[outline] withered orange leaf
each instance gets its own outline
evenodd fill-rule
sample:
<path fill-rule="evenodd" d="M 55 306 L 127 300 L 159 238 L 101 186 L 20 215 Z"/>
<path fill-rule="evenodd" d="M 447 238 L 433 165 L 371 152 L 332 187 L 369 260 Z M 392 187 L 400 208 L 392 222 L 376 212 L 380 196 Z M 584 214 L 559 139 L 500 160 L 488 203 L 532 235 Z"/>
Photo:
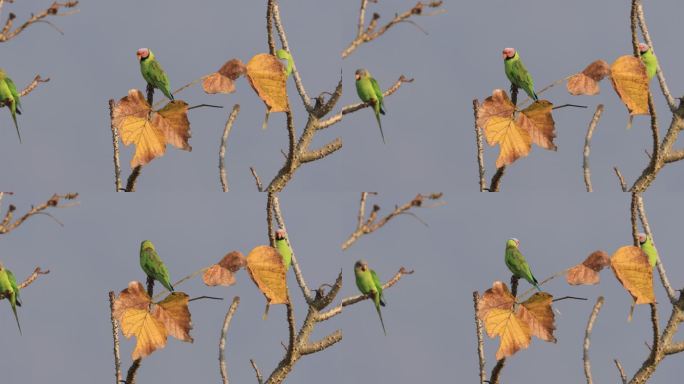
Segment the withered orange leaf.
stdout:
<path fill-rule="evenodd" d="M 208 94 L 227 93 L 232 93 L 236 90 L 233 80 L 216 72 L 209 75 L 203 80 L 202 84 L 203 90 Z"/>
<path fill-rule="evenodd" d="M 285 74 L 283 65 L 277 57 L 269 54 L 257 54 L 246 64 L 246 75 L 251 85 L 258 95 L 266 105 L 269 112 L 285 112 L 290 110 L 289 106 L 286 83 L 287 79 Z"/>
<path fill-rule="evenodd" d="M 235 284 L 235 280 L 234 273 L 246 265 L 246 258 L 238 251 L 232 251 L 227 254 L 217 263 L 208 268 L 203 275 L 203 281 L 208 286 L 217 286 L 215 285 L 229 286 Z"/>
<path fill-rule="evenodd" d="M 247 257 L 247 263 L 246 267 L 249 274 L 253 281 L 265 296 L 270 304 L 282 304 L 289 303 L 289 295 L 286 282 L 286 271 L 280 254 L 275 248 L 264 245 L 260 245 L 251 250 Z"/>
<path fill-rule="evenodd" d="M 537 292 L 527 300 L 520 305 L 517 313 L 520 318 L 528 324 L 532 335 L 549 342 L 557 342 L 553 334 L 555 328 L 555 316 L 551 306 L 552 302 L 553 296 L 545 292 Z"/>
<path fill-rule="evenodd" d="M 540 100 L 535 102 L 525 109 L 518 115 L 517 124 L 529 133 L 533 143 L 542 148 L 555 151 L 557 148 L 553 141 L 556 136 L 555 129 L 555 123 L 552 116 L 552 112 L 553 104 L 546 100 Z"/>
<path fill-rule="evenodd" d="M 589 255 L 582 263 L 570 268 L 566 274 L 566 281 L 571 285 L 593 285 L 599 283 L 600 279 L 600 275 L 599 272 L 604 268 L 610 265 L 610 259 L 604 251 L 598 250 Z"/>
<path fill-rule="evenodd" d="M 500 281 L 495 281 L 492 287 L 485 292 L 478 304 L 478 318 L 483 321 L 487 333 L 490 338 L 500 336 L 500 344 L 496 354 L 496 360 L 512 355 L 518 351 L 527 348 L 531 341 L 531 332 L 528 324 L 516 315 L 514 311 L 515 298 L 511 294 L 506 285 Z"/>
<path fill-rule="evenodd" d="M 242 75 L 246 73 L 247 69 L 240 59 L 231 59 L 224 64 L 217 72 L 218 73 L 232 80 L 236 80 L 238 78 Z"/>
<path fill-rule="evenodd" d="M 192 342 L 193 340 L 189 333 L 192 328 L 190 312 L 188 308 L 189 299 L 188 295 L 182 292 L 173 292 L 160 302 L 155 305 L 153 310 L 152 315 L 162 322 L 168 334 L 180 340 L 188 342 Z"/>
<path fill-rule="evenodd" d="M 486 129 L 489 121 L 492 117 L 508 118 L 512 119 L 515 111 L 515 107 L 510 100 L 506 92 L 501 89 L 495 89 L 490 97 L 487 97 L 478 109 L 477 124 L 481 129 Z"/>
<path fill-rule="evenodd" d="M 649 82 L 645 67 L 643 63 L 640 59 L 633 56 L 620 56 L 611 66 L 611 77 L 614 89 L 628 109 L 630 115 L 645 115 L 649 114 L 648 100 L 649 94 Z"/>
<path fill-rule="evenodd" d="M 176 100 L 168 103 L 163 108 L 153 115 L 152 124 L 160 129 L 164 134 L 167 143 L 172 145 L 177 148 L 183 150 L 191 151 L 192 149 L 188 142 L 191 136 L 190 125 L 187 115 L 188 109 L 188 104 L 180 100 Z"/>
<path fill-rule="evenodd" d="M 639 247 L 631 246 L 623 246 L 614 253 L 611 259 L 611 267 L 617 278 L 623 286 L 635 300 L 636 304 L 646 304 L 655 302 L 655 297 L 653 287 L 653 275 L 652 268 L 648 261 L 648 257 Z"/>

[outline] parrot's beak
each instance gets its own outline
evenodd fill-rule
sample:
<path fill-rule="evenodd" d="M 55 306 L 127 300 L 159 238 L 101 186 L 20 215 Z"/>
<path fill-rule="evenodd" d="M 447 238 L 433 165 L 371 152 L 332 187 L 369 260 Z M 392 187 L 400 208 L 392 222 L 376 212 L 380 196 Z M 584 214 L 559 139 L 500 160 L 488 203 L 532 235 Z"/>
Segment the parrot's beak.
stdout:
<path fill-rule="evenodd" d="M 504 51 L 502 54 L 502 58 L 505 60 L 507 57 L 506 53 Z"/>

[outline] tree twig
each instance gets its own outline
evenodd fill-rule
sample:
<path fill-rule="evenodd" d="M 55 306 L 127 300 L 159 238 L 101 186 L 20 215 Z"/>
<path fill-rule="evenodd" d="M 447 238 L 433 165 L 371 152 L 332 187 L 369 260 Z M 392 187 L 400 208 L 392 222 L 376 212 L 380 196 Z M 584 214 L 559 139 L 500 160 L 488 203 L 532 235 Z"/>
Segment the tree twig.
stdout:
<path fill-rule="evenodd" d="M 474 290 L 473 295 L 474 308 L 477 342 L 477 347 L 479 368 L 479 372 L 480 384 L 484 384 L 487 378 L 486 374 L 485 365 L 483 334 L 483 326 L 482 321 L 478 318 L 477 314 L 480 297 L 478 292 Z"/>
<path fill-rule="evenodd" d="M 590 146 L 591 140 L 593 136 L 594 131 L 598 123 L 604 108 L 603 104 L 599 104 L 597 107 L 588 127 L 587 133 L 585 137 L 585 141 L 583 155 L 583 163 L 584 179 L 587 192 L 592 192 L 593 190 L 591 180 L 591 174 L 589 164 Z"/>
<path fill-rule="evenodd" d="M 439 14 L 446 13 L 445 9 L 440 9 L 444 1 L 436 1 L 424 2 L 420 1 L 412 8 L 400 14 L 395 14 L 395 17 L 386 24 L 378 28 L 378 21 L 380 17 L 379 13 L 374 13 L 372 19 L 365 28 L 365 16 L 368 0 L 361 0 L 361 5 L 359 13 L 359 19 L 357 27 L 357 34 L 353 41 L 345 48 L 341 54 L 342 58 L 346 58 L 361 45 L 372 41 L 381 36 L 391 28 L 396 25 L 403 22 L 412 23 L 417 26 L 410 18 L 417 16 L 431 16 Z M 433 8 L 439 10 L 429 13 L 425 13 L 425 8 Z"/>
<path fill-rule="evenodd" d="M 0 42 L 7 42 L 18 35 L 27 28 L 32 25 L 41 22 L 47 22 L 45 19 L 50 16 L 66 16 L 74 14 L 78 12 L 78 9 L 74 9 L 66 12 L 59 12 L 64 8 L 73 8 L 77 6 L 79 2 L 77 1 L 70 1 L 62 3 L 54 1 L 50 7 L 40 12 L 31 15 L 29 19 L 19 26 L 13 29 L 12 28 L 16 17 L 14 13 L 10 13 L 6 22 L 0 33 Z"/>
<path fill-rule="evenodd" d="M 621 188 L 623 192 L 627 192 L 628 191 L 626 183 L 624 178 L 617 166 L 613 167 L 615 173 L 618 178 L 620 185 Z"/>
<path fill-rule="evenodd" d="M 594 324 L 601 308 L 604 302 L 603 296 L 599 296 L 593 308 L 586 327 L 584 340 L 583 347 L 583 355 L 584 371 L 587 382 L 587 384 L 592 384 L 593 380 L 591 371 L 591 367 L 589 355 L 589 348 L 591 343 L 590 339 Z"/>
<path fill-rule="evenodd" d="M 119 144 L 119 136 L 118 129 L 115 127 L 113 113 L 114 113 L 115 99 L 109 99 L 110 119 L 111 123 L 110 125 L 112 133 L 113 157 L 115 180 L 115 191 L 118 192 L 122 190 L 121 167 L 120 163 Z"/>
<path fill-rule="evenodd" d="M 114 290 L 109 292 L 110 310 L 110 319 L 112 326 L 112 334 L 114 346 L 113 347 L 114 358 L 115 372 L 115 384 L 120 384 L 123 380 L 121 368 L 120 348 L 119 337 L 119 326 L 117 321 L 114 317 L 114 310 L 115 294 Z"/>
<path fill-rule="evenodd" d="M 624 369 L 622 366 L 622 365 L 618 359 L 614 359 L 614 362 L 617 368 L 620 375 L 621 380 L 622 384 L 627 384 L 627 378 L 625 374 Z"/>
<path fill-rule="evenodd" d="M 442 197 L 442 193 L 434 193 L 426 195 L 420 194 L 416 195 L 412 200 L 400 206 L 396 206 L 394 210 L 384 217 L 379 219 L 377 215 L 380 209 L 379 205 L 374 205 L 373 209 L 368 218 L 364 221 L 362 216 L 365 211 L 365 206 L 368 192 L 362 192 L 359 211 L 359 219 L 357 227 L 354 231 L 342 245 L 341 248 L 345 250 L 355 243 L 361 237 L 382 228 L 385 224 L 398 215 L 406 213 L 413 208 L 417 208 L 424 207 L 423 203 L 427 200 L 439 201 Z"/>
<path fill-rule="evenodd" d="M 64 200 L 73 200 L 78 197 L 78 193 L 69 193 L 61 195 L 59 194 L 54 194 L 45 202 L 31 208 L 28 212 L 19 218 L 13 221 L 13 216 L 16 209 L 15 205 L 10 205 L 0 225 L 0 234 L 5 234 L 17 228 L 18 227 L 32 216 L 45 213 L 44 211 L 50 208 L 64 208 L 73 206 L 78 204 L 77 202 L 64 204 L 59 204 Z"/>
<path fill-rule="evenodd" d="M 486 184 L 485 175 L 484 156 L 483 141 L 482 132 L 477 123 L 477 117 L 479 113 L 479 103 L 478 99 L 474 99 L 473 104 L 474 120 L 475 122 L 474 127 L 476 136 L 477 156 L 478 160 L 478 164 L 479 184 L 480 192 L 484 192 L 487 188 Z"/>
<path fill-rule="evenodd" d="M 256 377 L 258 384 L 263 384 L 263 377 L 259 369 L 254 360 L 255 359 L 250 359 L 250 362 L 255 372 Z"/>
<path fill-rule="evenodd" d="M 223 384 L 228 384 L 229 382 L 228 374 L 225 356 L 225 352 L 226 338 L 229 327 L 233 316 L 240 302 L 240 298 L 237 296 L 235 296 L 225 316 L 221 332 L 219 344 L 219 360 L 220 372 Z"/>
<path fill-rule="evenodd" d="M 234 122 L 240 110 L 240 104 L 235 104 L 229 116 L 224 128 L 220 146 L 219 155 L 219 172 L 220 180 L 223 192 L 228 192 L 229 190 L 228 182 L 225 167 L 225 155 L 228 138 Z"/>

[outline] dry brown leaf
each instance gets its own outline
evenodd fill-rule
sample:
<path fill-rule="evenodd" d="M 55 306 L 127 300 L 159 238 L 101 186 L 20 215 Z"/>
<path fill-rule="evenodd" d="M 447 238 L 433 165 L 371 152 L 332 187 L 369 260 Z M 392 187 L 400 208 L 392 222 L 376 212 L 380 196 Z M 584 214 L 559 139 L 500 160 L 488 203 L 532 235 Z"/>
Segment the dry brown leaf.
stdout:
<path fill-rule="evenodd" d="M 545 292 L 537 292 L 518 307 L 517 315 L 528 324 L 532 335 L 549 342 L 557 342 L 553 334 L 555 327 L 555 318 L 552 307 L 551 308 L 553 296 Z"/>
<path fill-rule="evenodd" d="M 135 153 L 130 163 L 131 167 L 133 168 L 139 165 L 144 165 L 156 158 L 164 155 L 166 148 L 166 140 L 163 132 L 153 125 L 149 119 L 151 108 L 140 91 L 132 88 L 127 96 L 121 99 L 115 106 L 113 112 L 113 124 L 118 130 L 124 145 L 136 144 Z"/>
<path fill-rule="evenodd" d="M 507 118 L 493 116 L 488 121 L 485 131 L 485 136 L 489 145 L 492 146 L 499 144 L 500 150 L 496 163 L 497 168 L 510 164 L 522 157 L 526 157 L 531 150 L 532 139 L 528 131 L 519 126 L 512 118 Z"/>
<path fill-rule="evenodd" d="M 552 112 L 553 104 L 546 100 L 540 100 L 535 102 L 520 113 L 517 120 L 518 125 L 527 131 L 530 135 L 532 142 L 538 146 L 550 150 L 558 150 L 553 141 L 556 136 L 555 129 L 555 123 L 552 116 Z"/>
<path fill-rule="evenodd" d="M 611 259 L 611 267 L 617 278 L 623 286 L 635 300 L 636 304 L 646 304 L 655 302 L 655 297 L 653 287 L 653 278 L 652 269 L 648 261 L 648 257 L 639 247 L 631 246 L 625 246 L 618 249 L 613 255 Z"/>
<path fill-rule="evenodd" d="M 289 107 L 286 84 L 287 78 L 285 74 L 283 65 L 277 57 L 269 54 L 257 54 L 247 63 L 246 70 L 247 78 L 254 89 L 267 106 L 267 109 L 271 112 L 284 112 L 289 111 Z"/>
<path fill-rule="evenodd" d="M 147 310 L 151 302 L 151 300 L 142 284 L 136 281 L 132 281 L 128 283 L 128 288 L 124 289 L 114 303 L 114 307 L 113 314 L 114 318 L 120 321 L 124 312 L 129 309 L 143 309 Z"/>
<path fill-rule="evenodd" d="M 596 95 L 600 93 L 600 87 L 598 82 L 589 77 L 582 73 L 577 73 L 569 78 L 566 85 L 566 88 L 570 94 L 575 96 L 580 95 L 587 95 L 591 96 Z"/>
<path fill-rule="evenodd" d="M 238 78 L 242 75 L 246 73 L 247 69 L 240 59 L 231 59 L 224 64 L 217 72 L 218 73 L 232 80 L 236 80 Z"/>
<path fill-rule="evenodd" d="M 166 143 L 170 144 L 179 149 L 184 150 L 191 151 L 192 149 L 188 142 L 189 138 L 191 137 L 190 124 L 187 117 L 188 105 L 186 102 L 179 100 L 168 102 L 161 110 L 153 114 L 152 124 L 157 127 L 163 132 L 166 139 Z"/>
<path fill-rule="evenodd" d="M 649 114 L 648 100 L 649 92 L 649 83 L 645 67 L 639 58 L 632 56 L 621 56 L 611 65 L 611 77 L 614 89 L 628 109 L 630 115 L 645 115 Z"/>
<path fill-rule="evenodd" d="M 496 280 L 491 288 L 486 291 L 478 304 L 478 317 L 483 321 L 487 333 L 490 338 L 500 336 L 500 344 L 496 354 L 496 359 L 498 360 L 504 357 L 510 356 L 520 350 L 528 347 L 531 341 L 531 332 L 527 323 L 516 315 L 513 310 L 515 299 L 509 291 L 505 283 Z"/>
<path fill-rule="evenodd" d="M 224 268 L 217 264 L 214 264 L 207 269 L 204 273 L 202 278 L 205 285 L 210 286 L 230 286 L 235 284 L 236 280 L 234 274 L 229 269 Z"/>
<path fill-rule="evenodd" d="M 593 62 L 585 68 L 581 73 L 599 83 L 603 79 L 610 74 L 610 69 L 609 65 L 606 61 L 602 60 L 598 60 Z"/>
<path fill-rule="evenodd" d="M 231 251 L 222 258 L 218 263 L 218 265 L 231 271 L 232 272 L 236 272 L 245 266 L 247 262 L 246 259 L 242 253 L 238 251 Z"/>
<path fill-rule="evenodd" d="M 599 283 L 600 279 L 600 275 L 599 272 L 604 268 L 610 265 L 610 259 L 604 251 L 598 250 L 589 255 L 583 262 L 569 269 L 566 275 L 566 281 L 571 285 L 593 285 Z"/>
<path fill-rule="evenodd" d="M 489 119 L 493 117 L 508 118 L 512 119 L 515 108 L 505 91 L 500 89 L 495 89 L 490 97 L 486 98 L 484 102 L 479 106 L 478 110 L 477 123 L 480 128 L 485 129 L 488 124 Z"/>
<path fill-rule="evenodd" d="M 204 91 L 209 94 L 224 93 L 233 93 L 235 89 L 234 81 L 239 77 L 246 72 L 246 68 L 240 59 L 233 59 L 228 61 L 216 72 L 211 74 L 204 79 L 202 85 Z"/>
<path fill-rule="evenodd" d="M 208 268 L 203 275 L 203 280 L 206 285 L 211 286 L 221 285 L 224 286 L 229 286 L 235 284 L 235 280 L 234 273 L 246 265 L 246 260 L 240 251 L 232 251 L 227 254 L 217 263 Z"/>
<path fill-rule="evenodd" d="M 202 83 L 202 89 L 208 94 L 212 94 L 223 93 L 227 94 L 232 93 L 236 90 L 233 80 L 216 72 L 211 74 L 204 79 Z"/>
<path fill-rule="evenodd" d="M 146 309 L 136 309 L 132 308 L 125 311 L 121 319 L 121 326 L 124 336 L 128 338 L 135 336 L 137 341 L 136 346 L 132 353 L 132 359 L 144 358 L 156 350 L 166 347 L 167 335 L 165 326 L 160 320 L 156 318 Z"/>
<path fill-rule="evenodd" d="M 121 324 L 122 333 L 128 338 L 135 336 L 137 341 L 136 346 L 132 354 L 133 359 L 145 357 L 158 349 L 163 348 L 166 344 L 167 333 L 163 323 L 154 317 L 148 310 L 151 299 L 140 282 L 134 281 L 129 283 L 128 288 L 122 291 L 114 304 L 114 316 Z"/>
<path fill-rule="evenodd" d="M 265 296 L 270 304 L 282 304 L 289 303 L 289 296 L 286 281 L 286 271 L 280 254 L 275 248 L 263 245 L 255 247 L 248 255 L 246 268 L 249 274 L 252 279 Z"/>
<path fill-rule="evenodd" d="M 188 342 L 192 342 L 193 340 L 189 333 L 192 328 L 190 312 L 188 308 L 189 299 L 188 295 L 182 292 L 173 292 L 160 302 L 155 305 L 153 310 L 152 315 L 162 322 L 168 334 L 180 340 Z"/>

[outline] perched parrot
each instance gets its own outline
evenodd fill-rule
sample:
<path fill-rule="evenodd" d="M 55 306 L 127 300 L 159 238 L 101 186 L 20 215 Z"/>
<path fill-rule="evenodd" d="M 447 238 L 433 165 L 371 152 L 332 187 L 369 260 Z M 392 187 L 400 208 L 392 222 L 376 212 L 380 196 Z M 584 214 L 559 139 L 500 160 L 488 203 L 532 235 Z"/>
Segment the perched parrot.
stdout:
<path fill-rule="evenodd" d="M 505 255 L 505 262 L 510 271 L 518 278 L 522 278 L 526 280 L 541 292 L 537 280 L 532 273 L 528 264 L 525 258 L 518 249 L 519 244 L 519 240 L 515 238 L 507 239 Z"/>
<path fill-rule="evenodd" d="M 505 48 L 502 53 L 504 61 L 505 73 L 512 84 L 521 89 L 523 89 L 530 98 L 537 101 L 538 97 L 534 90 L 534 83 L 533 79 L 522 62 L 518 53 L 514 48 Z"/>
<path fill-rule="evenodd" d="M 6 73 L 3 69 L 0 69 L 0 99 L 9 109 L 21 144 L 21 138 L 16 117 L 16 114 L 21 114 L 20 108 L 21 106 L 20 99 L 20 95 L 13 81 Z"/>
<path fill-rule="evenodd" d="M 21 305 L 19 297 L 19 288 L 16 282 L 16 280 L 13 274 L 10 270 L 6 268 L 0 262 L 0 292 L 3 293 L 10 303 L 13 311 L 14 315 L 20 334 L 22 333 L 20 325 L 18 318 L 16 307 Z"/>
<path fill-rule="evenodd" d="M 159 89 L 169 100 L 175 100 L 170 90 L 170 83 L 167 75 L 159 63 L 155 58 L 155 56 L 152 51 L 147 48 L 142 48 L 137 51 L 137 56 L 140 63 L 140 67 L 142 75 L 146 82 L 155 88 Z"/>
<path fill-rule="evenodd" d="M 286 232 L 282 229 L 278 229 L 276 232 L 276 248 L 281 255 L 286 271 L 290 268 L 292 257 L 292 250 L 289 243 Z"/>
<path fill-rule="evenodd" d="M 140 252 L 140 263 L 141 267 L 146 274 L 148 276 L 160 282 L 165 288 L 171 292 L 175 291 L 170 282 L 170 278 L 168 270 L 158 255 L 152 242 L 148 240 L 146 240 L 141 243 Z"/>
<path fill-rule="evenodd" d="M 656 75 L 658 64 L 658 59 L 654 54 L 652 50 L 648 45 L 643 43 L 639 43 L 639 48 L 641 59 L 645 65 L 648 78 L 650 80 Z"/>
<path fill-rule="evenodd" d="M 365 295 L 370 295 L 374 302 L 375 307 L 380 319 L 384 334 L 386 335 L 385 327 L 382 316 L 380 306 L 385 306 L 385 302 L 382 285 L 375 271 L 369 268 L 367 262 L 363 260 L 359 260 L 355 264 L 354 268 L 356 280 L 356 284 L 361 293 Z"/>
<path fill-rule="evenodd" d="M 285 74 L 287 78 L 291 74 L 293 67 L 293 59 L 289 52 L 283 49 L 280 49 L 276 51 L 276 55 L 279 59 L 284 60 L 286 60 L 287 63 L 285 69 Z"/>
<path fill-rule="evenodd" d="M 356 82 L 356 87 L 359 98 L 365 103 L 369 103 L 373 106 L 375 115 L 380 131 L 383 142 L 384 144 L 385 141 L 380 118 L 380 114 L 385 114 L 383 96 L 383 94 L 378 83 L 366 69 L 358 69 L 355 74 Z"/>
<path fill-rule="evenodd" d="M 654 245 L 651 238 L 644 233 L 639 233 L 638 238 L 641 248 L 648 257 L 649 264 L 654 268 L 659 259 L 659 255 L 657 250 Z"/>

